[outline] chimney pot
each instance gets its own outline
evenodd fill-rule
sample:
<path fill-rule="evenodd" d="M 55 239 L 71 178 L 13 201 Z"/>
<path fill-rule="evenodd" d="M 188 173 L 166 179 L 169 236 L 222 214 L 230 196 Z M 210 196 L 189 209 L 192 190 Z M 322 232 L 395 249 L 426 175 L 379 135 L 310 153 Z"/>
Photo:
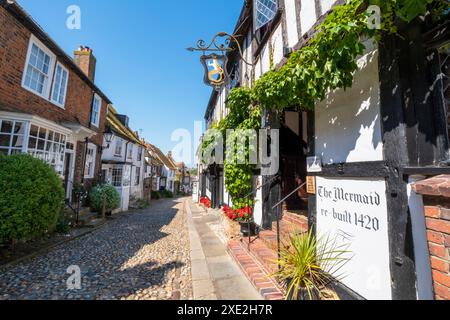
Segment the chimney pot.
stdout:
<path fill-rule="evenodd" d="M 81 45 L 78 50 L 74 52 L 74 60 L 75 62 L 80 68 L 89 78 L 90 80 L 94 82 L 95 78 L 96 60 L 95 56 L 93 54 L 93 50 L 90 48 L 86 46 Z"/>

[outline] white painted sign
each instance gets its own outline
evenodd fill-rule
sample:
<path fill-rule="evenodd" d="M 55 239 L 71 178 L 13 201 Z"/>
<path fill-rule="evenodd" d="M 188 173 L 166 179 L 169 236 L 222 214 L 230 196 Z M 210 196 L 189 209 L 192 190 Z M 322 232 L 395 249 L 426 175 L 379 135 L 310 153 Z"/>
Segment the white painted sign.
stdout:
<path fill-rule="evenodd" d="M 348 245 L 348 257 L 352 259 L 338 272 L 345 274 L 342 283 L 365 298 L 377 300 L 392 300 L 389 259 L 388 221 L 387 216 L 386 185 L 384 180 L 351 179 L 345 180 L 318 177 L 316 181 L 317 185 L 317 236 L 329 236 L 340 245 Z"/>

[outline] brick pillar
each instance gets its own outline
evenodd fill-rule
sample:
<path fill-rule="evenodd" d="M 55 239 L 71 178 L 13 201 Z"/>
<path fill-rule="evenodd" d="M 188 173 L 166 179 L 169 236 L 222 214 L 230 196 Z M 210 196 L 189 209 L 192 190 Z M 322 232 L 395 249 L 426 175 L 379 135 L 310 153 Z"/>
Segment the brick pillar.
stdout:
<path fill-rule="evenodd" d="M 450 300 L 450 175 L 442 175 L 426 180 L 420 181 L 413 186 L 414 191 L 419 194 L 423 195 L 425 208 L 424 212 L 426 221 L 427 231 L 427 236 L 429 248 L 435 298 L 438 300 Z"/>

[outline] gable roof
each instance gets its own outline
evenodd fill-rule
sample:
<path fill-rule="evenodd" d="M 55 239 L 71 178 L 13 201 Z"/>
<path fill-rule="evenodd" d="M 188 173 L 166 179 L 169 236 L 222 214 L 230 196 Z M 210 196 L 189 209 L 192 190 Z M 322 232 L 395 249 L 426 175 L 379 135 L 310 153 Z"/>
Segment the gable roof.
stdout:
<path fill-rule="evenodd" d="M 151 144 L 149 144 L 149 147 L 153 154 L 155 158 L 157 158 L 161 163 L 167 167 L 172 170 L 176 170 L 176 167 L 168 157 L 157 147 Z"/>
<path fill-rule="evenodd" d="M 107 118 L 107 125 L 117 134 L 123 138 L 132 142 L 140 145 L 145 146 L 145 144 L 139 139 L 138 135 L 134 132 L 128 127 L 123 124 L 117 117 L 117 112 L 111 104 L 108 109 Z"/>

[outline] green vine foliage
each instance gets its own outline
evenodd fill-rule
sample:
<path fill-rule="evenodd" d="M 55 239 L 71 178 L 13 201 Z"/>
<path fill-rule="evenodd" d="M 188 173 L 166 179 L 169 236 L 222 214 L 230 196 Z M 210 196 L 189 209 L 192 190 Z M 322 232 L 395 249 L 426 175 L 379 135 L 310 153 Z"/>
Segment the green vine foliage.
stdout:
<path fill-rule="evenodd" d="M 303 110 L 312 110 L 317 102 L 323 100 L 328 92 L 340 88 L 346 89 L 352 86 L 354 74 L 357 70 L 357 57 L 364 53 L 365 47 L 361 39 L 366 38 L 374 38 L 380 41 L 382 32 L 396 33 L 395 21 L 397 17 L 408 23 L 420 15 L 425 14 L 429 4 L 441 3 L 441 0 L 349 0 L 346 4 L 335 7 L 320 26 L 316 28 L 316 33 L 303 48 L 293 53 L 286 64 L 279 69 L 272 69 L 261 77 L 252 88 L 236 88 L 231 91 L 227 100 L 229 115 L 220 123 L 213 127 L 224 132 L 228 129 L 258 129 L 261 125 L 261 110 L 268 109 L 281 111 L 287 108 L 296 107 Z M 241 197 L 252 192 L 253 166 L 247 163 L 243 164 L 238 164 L 228 161 L 225 165 L 226 186 L 232 198 L 235 207 L 242 208 L 247 200 Z M 371 28 L 368 22 L 371 17 L 370 12 L 366 10 L 369 5 L 377 5 L 382 15 L 380 29 Z M 209 140 L 202 143 L 202 148 L 210 146 L 213 141 Z M 448 5 L 444 9 L 448 11 Z M 247 156 L 250 150 L 246 151 Z"/>

